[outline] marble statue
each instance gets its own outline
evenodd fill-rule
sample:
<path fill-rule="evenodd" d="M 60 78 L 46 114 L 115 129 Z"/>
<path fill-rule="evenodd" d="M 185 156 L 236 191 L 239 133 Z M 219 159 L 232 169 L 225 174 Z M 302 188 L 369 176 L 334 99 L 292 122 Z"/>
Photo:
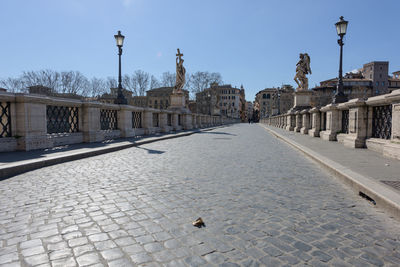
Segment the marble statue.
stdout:
<path fill-rule="evenodd" d="M 182 58 L 183 54 L 181 54 L 179 48 L 177 49 L 176 60 L 176 84 L 174 90 L 175 93 L 182 93 L 182 90 L 185 84 L 185 77 L 186 71 L 183 65 L 184 60 Z"/>
<path fill-rule="evenodd" d="M 306 76 L 307 74 L 311 74 L 310 62 L 310 58 L 308 54 L 306 53 L 302 54 L 301 52 L 300 56 L 300 59 L 296 65 L 296 74 L 294 78 L 294 79 L 298 86 L 297 89 L 299 91 L 304 91 L 308 90 L 308 79 Z"/>

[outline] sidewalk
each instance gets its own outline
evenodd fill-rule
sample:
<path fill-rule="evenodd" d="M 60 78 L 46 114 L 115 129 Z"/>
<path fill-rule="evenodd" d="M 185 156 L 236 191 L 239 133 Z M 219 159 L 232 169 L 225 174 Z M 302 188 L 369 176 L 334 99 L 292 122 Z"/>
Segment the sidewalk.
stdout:
<path fill-rule="evenodd" d="M 398 219 L 400 219 L 400 160 L 385 158 L 380 154 L 367 149 L 354 149 L 346 147 L 342 144 L 335 142 L 330 142 L 291 131 L 287 131 L 282 129 L 262 124 L 259 125 L 278 138 L 293 146 L 316 161 L 331 172 L 337 177 L 347 184 L 351 186 L 354 191 L 373 203 L 378 207 L 383 209 Z"/>
<path fill-rule="evenodd" d="M 102 142 L 92 143 L 84 143 L 60 146 L 48 149 L 44 149 L 28 151 L 4 152 L 0 153 L 0 181 L 7 178 L 26 172 L 40 168 L 65 162 L 89 157 L 111 152 L 127 148 L 163 140 L 171 139 L 211 130 L 225 126 L 218 126 L 208 128 L 183 131 L 177 133 L 148 135 L 140 137 L 128 138 L 122 138 L 114 140 L 107 140 Z"/>

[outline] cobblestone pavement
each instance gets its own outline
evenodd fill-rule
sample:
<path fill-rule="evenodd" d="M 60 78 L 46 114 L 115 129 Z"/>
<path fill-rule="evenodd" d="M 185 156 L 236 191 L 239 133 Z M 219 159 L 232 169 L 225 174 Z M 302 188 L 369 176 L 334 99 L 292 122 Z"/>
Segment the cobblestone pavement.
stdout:
<path fill-rule="evenodd" d="M 158 142 L 103 155 L 48 167 L 20 175 L 0 182 L 0 265 L 9 266 L 218 266 L 397 266 L 400 262 L 400 224 L 360 198 L 301 154 L 267 133 L 257 125 L 240 124 L 190 136 Z M 207 227 L 195 228 L 190 223 L 198 217 L 202 217 Z"/>

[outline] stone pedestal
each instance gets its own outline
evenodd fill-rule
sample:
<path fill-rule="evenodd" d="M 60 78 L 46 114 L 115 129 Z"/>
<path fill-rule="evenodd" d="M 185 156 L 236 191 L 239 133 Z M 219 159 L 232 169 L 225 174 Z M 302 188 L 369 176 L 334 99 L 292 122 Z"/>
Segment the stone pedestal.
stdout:
<path fill-rule="evenodd" d="M 295 95 L 294 100 L 294 106 L 289 110 L 292 111 L 297 111 L 311 108 L 311 104 L 310 106 L 311 101 L 312 91 L 306 90 L 304 91 L 297 91 L 293 94 Z"/>
<path fill-rule="evenodd" d="M 185 97 L 183 93 L 172 93 L 170 97 L 170 108 L 185 108 Z"/>

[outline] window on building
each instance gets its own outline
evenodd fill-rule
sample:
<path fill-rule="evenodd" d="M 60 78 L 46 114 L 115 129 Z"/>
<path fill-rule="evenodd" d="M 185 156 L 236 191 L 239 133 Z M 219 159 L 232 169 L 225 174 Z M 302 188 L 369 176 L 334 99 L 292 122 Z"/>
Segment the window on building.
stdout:
<path fill-rule="evenodd" d="M 232 106 L 234 106 L 234 103 L 232 103 Z"/>
<path fill-rule="evenodd" d="M 235 99 L 235 96 L 232 96 L 232 99 Z"/>
<path fill-rule="evenodd" d="M 379 77 L 382 78 L 382 74 L 380 74 Z"/>
<path fill-rule="evenodd" d="M 149 100 L 149 104 L 152 104 L 152 100 Z"/>
<path fill-rule="evenodd" d="M 379 86 L 379 82 L 376 82 L 376 86 Z"/>
<path fill-rule="evenodd" d="M 385 82 L 383 80 L 382 85 L 383 86 L 385 86 Z"/>
<path fill-rule="evenodd" d="M 155 99 L 154 104 L 157 105 L 157 100 L 156 101 Z"/>
<path fill-rule="evenodd" d="M 166 105 L 168 105 L 168 100 L 166 100 Z"/>
<path fill-rule="evenodd" d="M 267 97 L 265 98 L 270 99 L 270 94 L 267 94 Z"/>
<path fill-rule="evenodd" d="M 266 105 L 266 102 L 263 102 L 263 105 Z"/>
<path fill-rule="evenodd" d="M 263 97 L 261 98 L 266 99 L 266 94 L 263 94 Z"/>

